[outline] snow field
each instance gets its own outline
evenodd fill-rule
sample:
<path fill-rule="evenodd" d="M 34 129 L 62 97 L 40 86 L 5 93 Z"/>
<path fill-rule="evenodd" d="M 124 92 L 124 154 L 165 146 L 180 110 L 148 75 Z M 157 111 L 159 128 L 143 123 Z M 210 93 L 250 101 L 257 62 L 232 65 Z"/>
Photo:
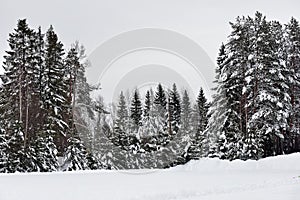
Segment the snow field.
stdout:
<path fill-rule="evenodd" d="M 37 199 L 50 200 L 141 200 L 174 200 L 178 199 L 183 200 L 212 200 L 216 199 L 229 200 L 239 199 L 248 200 L 258 199 L 287 200 L 298 200 L 300 195 L 300 153 L 288 155 L 279 156 L 263 159 L 259 161 L 241 161 L 237 160 L 231 162 L 222 160 L 205 158 L 198 161 L 192 161 L 183 166 L 178 166 L 170 169 L 160 170 L 131 170 L 109 171 L 102 170 L 94 171 L 60 172 L 51 173 L 11 174 L 4 174 L 0 175 L 0 200 L 33 200 Z"/>

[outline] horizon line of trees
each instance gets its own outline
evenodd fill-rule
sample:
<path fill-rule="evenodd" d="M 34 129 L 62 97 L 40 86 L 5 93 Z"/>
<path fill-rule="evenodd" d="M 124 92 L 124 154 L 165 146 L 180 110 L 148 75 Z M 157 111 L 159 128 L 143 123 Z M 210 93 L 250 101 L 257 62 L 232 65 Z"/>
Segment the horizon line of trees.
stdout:
<path fill-rule="evenodd" d="M 200 88 L 196 101 L 193 103 L 190 98 L 188 91 L 185 90 L 180 94 L 175 83 L 173 84 L 171 89 L 165 88 L 159 83 L 155 91 L 151 88 L 146 91 L 144 98 L 140 97 L 139 91 L 135 89 L 131 98 L 132 99 L 127 99 L 122 91 L 121 91 L 118 104 L 115 113 L 113 113 L 113 134 L 110 136 L 116 145 L 121 146 L 125 149 L 139 152 L 150 151 L 157 151 L 161 147 L 166 145 L 178 134 L 182 135 L 189 143 L 183 148 L 187 148 L 187 152 L 185 154 L 187 161 L 192 157 L 200 157 L 200 154 L 191 153 L 192 148 L 196 148 L 199 153 L 201 150 L 201 143 L 204 139 L 202 134 L 206 127 L 208 122 L 208 114 L 209 104 L 205 96 L 202 88 Z"/>
<path fill-rule="evenodd" d="M 96 99 L 90 98 L 90 93 L 94 88 L 87 83 L 85 75 L 87 64 L 83 47 L 76 42 L 66 51 L 52 26 L 43 34 L 40 27 L 36 30 L 30 28 L 25 19 L 19 20 L 16 29 L 8 36 L 9 49 L 4 57 L 4 73 L 0 76 L 2 83 L 0 87 L 0 172 L 22 172 L 91 169 L 104 169 L 163 168 L 183 164 L 192 159 L 198 159 L 202 157 L 216 157 L 230 160 L 239 159 L 246 160 L 296 152 L 300 152 L 300 29 L 298 20 L 292 18 L 289 23 L 283 26 L 278 21 L 269 21 L 258 11 L 254 17 L 237 17 L 235 22 L 230 23 L 232 30 L 227 42 L 221 46 L 217 61 L 215 94 L 212 102 L 208 103 L 201 87 L 196 102 L 192 102 L 187 91 L 178 92 L 175 82 L 171 88 L 164 88 L 160 83 L 155 90 L 149 89 L 142 98 L 138 90 L 133 91 L 131 99 L 127 99 L 121 91 L 118 104 L 113 106 L 112 113 L 107 112 L 101 96 Z"/>

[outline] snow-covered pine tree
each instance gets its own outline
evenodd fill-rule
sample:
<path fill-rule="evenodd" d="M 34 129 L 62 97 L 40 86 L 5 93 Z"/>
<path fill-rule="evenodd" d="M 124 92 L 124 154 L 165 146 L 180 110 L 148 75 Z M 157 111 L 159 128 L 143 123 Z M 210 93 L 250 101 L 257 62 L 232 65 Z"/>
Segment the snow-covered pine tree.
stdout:
<path fill-rule="evenodd" d="M 163 134 L 167 127 L 166 124 L 167 104 L 167 98 L 164 90 L 161 84 L 158 84 L 157 89 L 155 94 L 154 103 L 154 111 L 156 118 L 156 133 L 158 133 Z"/>
<path fill-rule="evenodd" d="M 188 94 L 187 90 L 184 90 L 182 100 L 182 106 L 181 118 L 181 131 L 186 131 L 188 133 L 191 128 L 191 123 L 192 123 L 191 119 L 191 115 L 192 111 L 190 99 Z"/>
<path fill-rule="evenodd" d="M 148 89 L 145 96 L 145 100 L 143 112 L 143 117 L 146 118 L 150 116 L 151 108 L 152 104 L 150 95 L 150 91 Z"/>
<path fill-rule="evenodd" d="M 8 152 L 9 148 L 7 138 L 4 132 L 6 130 L 0 129 L 0 173 L 4 173 L 8 172 L 7 167 L 8 169 Z"/>
<path fill-rule="evenodd" d="M 29 142 L 30 135 L 29 134 L 29 114 L 29 109 L 33 105 L 31 101 L 33 95 L 32 89 L 34 86 L 33 80 L 35 75 L 35 68 L 37 64 L 36 52 L 35 51 L 36 46 L 35 41 L 35 32 L 29 28 L 25 19 L 18 21 L 17 28 L 9 36 L 8 42 L 10 49 L 4 57 L 5 61 L 3 67 L 5 71 L 1 78 L 3 83 L 1 88 L 1 92 L 3 96 L 1 99 L 2 122 L 8 134 L 16 131 L 10 128 L 17 120 L 24 134 L 24 146 L 26 147 Z"/>
<path fill-rule="evenodd" d="M 156 146 L 154 144 L 154 140 L 156 140 L 152 137 L 156 134 L 155 123 L 154 108 L 153 104 L 154 98 L 153 91 L 151 90 L 147 90 L 145 97 L 144 107 L 143 112 L 142 125 L 140 133 L 142 140 L 142 148 L 147 151 L 156 150 Z"/>
<path fill-rule="evenodd" d="M 32 89 L 34 94 L 36 94 L 31 97 L 32 106 L 33 104 L 34 108 L 30 107 L 31 113 L 30 118 L 32 122 L 28 123 L 31 124 L 30 131 L 31 132 L 35 134 L 34 137 L 36 137 L 36 135 L 39 131 L 43 129 L 45 116 L 44 110 L 42 108 L 42 97 L 43 75 L 44 69 L 45 61 L 44 63 L 45 52 L 44 35 L 42 31 L 40 26 L 37 33 L 36 31 L 36 40 L 35 38 L 36 46 L 36 58 L 37 64 L 36 62 L 34 81 L 33 79 L 34 86 Z"/>
<path fill-rule="evenodd" d="M 67 58 L 65 59 L 65 63 L 68 67 L 69 80 L 66 80 L 68 85 L 73 92 L 69 92 L 69 102 L 71 105 L 69 112 L 70 116 L 72 120 L 69 122 L 69 126 L 72 125 L 74 130 L 76 131 L 80 138 L 84 143 L 88 151 L 93 155 L 94 147 L 94 128 L 96 123 L 95 114 L 97 111 L 102 113 L 103 109 L 103 103 L 98 99 L 93 102 L 89 93 L 94 89 L 100 89 L 90 87 L 85 76 L 85 69 L 88 65 L 88 62 L 84 59 L 86 58 L 85 51 L 84 47 L 77 41 L 71 45 L 71 49 L 68 54 Z"/>
<path fill-rule="evenodd" d="M 127 105 L 123 91 L 121 91 L 119 98 L 119 100 L 116 115 L 114 125 L 114 132 L 112 136 L 112 141 L 115 143 L 123 145 L 125 144 L 127 139 L 127 135 L 129 134 L 129 115 Z"/>
<path fill-rule="evenodd" d="M 197 105 L 197 110 L 199 114 L 199 120 L 198 131 L 196 132 L 204 132 L 205 128 L 206 129 L 208 121 L 207 116 L 208 118 L 208 113 L 209 105 L 205 96 L 202 88 L 201 87 L 196 101 Z"/>
<path fill-rule="evenodd" d="M 130 117 L 133 123 L 132 126 L 132 130 L 134 135 L 138 135 L 140 127 L 141 127 L 142 119 L 142 107 L 141 102 L 137 88 L 134 92 L 131 102 L 130 113 Z M 138 137 L 139 139 L 139 136 Z"/>
<path fill-rule="evenodd" d="M 62 170 L 66 171 L 83 170 L 89 169 L 88 166 L 87 153 L 86 149 L 83 144 L 81 140 L 75 137 L 70 137 L 67 141 L 67 148 L 64 154 L 64 163 L 62 167 Z"/>
<path fill-rule="evenodd" d="M 31 172 L 38 171 L 37 161 L 36 160 L 35 153 L 35 149 L 28 145 L 25 149 L 24 142 L 24 133 L 23 133 L 21 125 L 16 120 L 15 122 L 12 126 L 12 130 L 14 130 L 9 137 L 9 139 L 7 143 L 9 148 L 7 156 L 7 172 L 11 173 L 18 172 Z"/>
<path fill-rule="evenodd" d="M 284 55 L 282 28 L 278 22 L 268 22 L 262 14 L 257 12 L 254 19 L 250 18 L 238 17 L 235 23 L 231 23 L 233 31 L 229 37 L 229 41 L 220 53 L 227 54 L 218 57 L 218 62 L 217 77 L 218 81 L 217 93 L 214 97 L 212 112 L 212 116 L 209 123 L 208 130 L 209 135 L 217 146 L 217 151 L 220 157 L 231 159 L 239 158 L 248 159 L 258 159 L 264 156 L 268 156 L 282 153 L 282 140 L 286 129 L 288 112 L 290 108 L 289 97 L 287 94 L 287 70 L 283 64 Z"/>
<path fill-rule="evenodd" d="M 85 70 L 88 66 L 88 61 L 86 60 L 85 49 L 84 47 L 77 42 L 75 42 L 72 46 L 78 53 L 78 54 L 80 65 L 77 71 L 76 81 L 75 88 L 75 94 L 76 92 L 75 99 L 76 107 L 84 108 L 86 109 L 85 113 L 87 113 L 87 114 L 90 119 L 94 119 L 94 115 L 92 101 L 90 94 L 92 90 L 91 86 L 87 83 L 87 79 L 85 75 Z"/>
<path fill-rule="evenodd" d="M 252 56 L 250 56 L 252 64 L 246 73 L 247 77 L 246 78 L 248 85 L 245 94 L 247 94 L 248 104 L 248 118 L 246 140 L 244 157 L 258 159 L 260 158 L 278 154 L 282 154 L 282 144 L 284 136 L 283 133 L 286 129 L 288 113 L 290 106 L 289 97 L 287 93 L 287 72 L 286 68 L 283 64 L 283 58 L 281 54 L 283 45 L 280 39 L 283 38 L 281 25 L 277 22 L 268 22 L 262 14 L 257 12 L 253 21 L 252 37 L 250 37 Z M 256 149 L 253 150 L 253 140 L 256 140 Z M 246 143 L 250 140 L 250 144 Z"/>
<path fill-rule="evenodd" d="M 127 108 L 125 98 L 122 91 L 121 92 L 119 98 L 118 108 L 117 109 L 116 123 L 115 131 L 120 133 L 121 132 L 125 132 L 127 130 L 128 116 Z"/>
<path fill-rule="evenodd" d="M 228 54 L 228 58 L 221 64 L 222 72 L 221 78 L 224 85 L 222 86 L 225 91 L 220 93 L 225 94 L 226 109 L 225 113 L 226 119 L 223 125 L 222 136 L 217 140 L 224 143 L 219 148 L 219 152 L 223 152 L 223 158 L 232 160 L 241 157 L 242 148 L 242 139 L 246 132 L 247 116 L 247 97 L 245 93 L 245 88 L 247 88 L 247 84 L 245 80 L 245 73 L 248 67 L 249 45 L 249 18 L 242 17 L 238 17 L 235 23 L 231 23 L 232 31 L 229 37 L 229 41 L 226 45 L 226 50 Z"/>
<path fill-rule="evenodd" d="M 43 132 L 39 132 L 35 141 L 32 141 L 32 146 L 35 150 L 35 155 L 37 163 L 38 171 L 43 172 L 48 172 L 57 171 L 59 167 L 59 165 L 57 155 L 57 148 L 53 141 L 53 140 L 52 136 L 47 135 Z"/>
<path fill-rule="evenodd" d="M 209 149 L 207 155 L 211 157 L 218 157 L 223 158 L 224 151 L 218 147 L 225 142 L 225 136 L 223 131 L 223 127 L 225 123 L 227 118 L 227 114 L 226 110 L 227 102 L 226 90 L 224 88 L 225 84 L 223 83 L 223 79 L 225 74 L 223 74 L 223 67 L 228 60 L 228 52 L 226 52 L 226 48 L 223 42 L 219 50 L 219 54 L 217 60 L 217 67 L 215 71 L 216 74 L 214 82 L 216 85 L 216 87 L 212 89 L 217 93 L 213 95 L 213 99 L 209 113 L 211 117 L 208 119 L 208 123 L 206 132 L 208 141 Z"/>
<path fill-rule="evenodd" d="M 38 119 L 39 117 L 39 108 L 38 104 L 39 100 L 39 88 L 36 80 L 40 72 L 39 67 L 41 57 L 39 48 L 40 36 L 40 31 L 37 33 L 33 30 L 29 28 L 25 19 L 18 21 L 17 28 L 11 33 L 8 41 L 10 49 L 4 59 L 4 73 L 1 77 L 3 83 L 1 89 L 2 98 L 1 99 L 1 122 L 9 138 L 9 148 L 10 146 L 8 162 L 13 165 L 9 168 L 8 172 L 23 171 L 36 171 L 37 169 L 36 161 L 34 155 L 35 151 L 29 144 L 36 139 L 35 134 L 39 127 Z"/>
<path fill-rule="evenodd" d="M 54 141 L 58 148 L 59 154 L 62 154 L 66 145 L 67 134 L 68 126 L 68 120 L 70 118 L 64 119 L 64 114 L 66 109 L 68 109 L 70 105 L 68 105 L 67 98 L 68 93 L 66 84 L 64 79 L 65 71 L 63 63 L 63 57 L 64 53 L 63 44 L 59 41 L 57 36 L 52 26 L 51 25 L 46 34 L 45 64 L 45 67 L 43 75 L 42 98 L 43 108 L 46 114 L 45 119 L 44 125 L 44 129 L 48 135 L 53 135 Z"/>
<path fill-rule="evenodd" d="M 187 155 L 187 159 L 198 159 L 206 154 L 208 150 L 207 144 L 206 133 L 205 131 L 207 126 L 208 120 L 208 112 L 209 106 L 208 104 L 202 88 L 201 87 L 192 113 L 193 126 L 192 133 L 192 138 L 190 147 L 188 149 Z"/>
<path fill-rule="evenodd" d="M 75 110 L 76 86 L 78 70 L 79 70 L 80 66 L 79 58 L 77 50 L 73 47 L 68 51 L 68 52 L 66 57 L 64 61 L 65 75 L 64 80 L 65 78 L 65 83 L 68 87 L 67 92 L 68 90 L 68 94 L 66 99 L 68 107 L 64 110 L 63 118 L 65 119 L 72 133 L 75 133 L 74 115 Z"/>
<path fill-rule="evenodd" d="M 247 66 L 247 56 L 248 52 L 247 47 L 248 43 L 247 36 L 247 30 L 245 25 L 246 19 L 245 17 L 238 17 L 235 23 L 230 23 L 233 30 L 229 37 L 229 41 L 226 45 L 222 45 L 220 51 L 218 59 L 218 67 L 216 71 L 217 74 L 216 79 L 217 87 L 213 90 L 216 90 L 216 94 L 213 97 L 212 107 L 210 113 L 211 116 L 209 120 L 207 132 L 209 140 L 209 156 L 217 156 L 224 159 L 234 159 L 239 157 L 241 147 L 239 146 L 242 134 L 243 127 L 245 127 L 245 122 L 241 119 L 246 119 L 244 116 L 245 97 L 242 93 L 243 86 L 245 85 L 244 78 L 245 69 Z"/>
<path fill-rule="evenodd" d="M 192 144 L 193 139 L 194 141 L 195 136 L 194 132 L 192 130 L 192 124 L 193 120 L 197 120 L 193 118 L 193 112 L 192 114 L 193 109 L 192 109 L 189 95 L 187 91 L 188 90 L 184 90 L 182 98 L 181 110 L 181 126 L 179 132 L 182 136 L 184 141 L 188 142 L 187 143 L 187 150 L 186 148 L 187 154 L 183 156 L 188 160 L 192 159 L 190 158 L 191 156 L 189 152 L 188 152 Z"/>
<path fill-rule="evenodd" d="M 285 28 L 286 46 L 286 51 L 287 55 L 286 60 L 286 65 L 290 72 L 288 86 L 289 84 L 289 94 L 291 98 L 291 107 L 290 116 L 288 120 L 289 125 L 289 129 L 285 138 L 285 142 L 284 149 L 286 153 L 289 153 L 300 150 L 300 29 L 299 22 L 294 18 L 292 18 Z"/>
<path fill-rule="evenodd" d="M 179 93 L 178 93 L 176 84 L 174 83 L 172 87 L 172 90 L 170 90 L 169 95 L 170 100 L 169 102 L 169 106 L 170 110 L 168 113 L 170 112 L 169 120 L 171 120 L 171 126 L 172 134 L 174 134 L 178 132 L 181 122 L 181 101 Z"/>

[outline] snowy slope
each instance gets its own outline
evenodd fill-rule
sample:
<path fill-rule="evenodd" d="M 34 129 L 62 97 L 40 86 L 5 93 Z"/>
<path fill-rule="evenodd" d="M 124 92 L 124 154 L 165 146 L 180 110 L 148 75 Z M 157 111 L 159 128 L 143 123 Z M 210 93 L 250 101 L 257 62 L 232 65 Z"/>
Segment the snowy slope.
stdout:
<path fill-rule="evenodd" d="M 179 166 L 171 169 L 163 170 L 141 170 L 119 171 L 92 171 L 47 173 L 41 174 L 34 173 L 30 174 L 10 174 L 0 175 L 0 200 L 77 200 L 108 200 L 121 199 L 127 200 L 131 199 L 135 200 L 173 200 L 177 199 L 184 200 L 215 200 L 213 199 L 228 200 L 240 199 L 247 200 L 267 199 L 276 200 L 300 200 L 300 153 L 290 155 L 280 156 L 264 159 L 257 161 L 234 161 L 232 162 L 215 159 L 203 159 L 199 161 L 193 161 L 184 166 Z"/>

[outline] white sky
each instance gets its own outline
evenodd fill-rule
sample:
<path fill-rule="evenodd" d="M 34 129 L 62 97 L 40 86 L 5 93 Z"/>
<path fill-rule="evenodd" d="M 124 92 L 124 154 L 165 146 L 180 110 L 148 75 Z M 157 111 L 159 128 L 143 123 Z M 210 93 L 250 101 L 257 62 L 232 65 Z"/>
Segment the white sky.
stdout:
<path fill-rule="evenodd" d="M 17 20 L 21 18 L 27 18 L 31 27 L 36 28 L 41 25 L 44 33 L 51 23 L 53 25 L 60 39 L 67 47 L 76 40 L 79 40 L 86 48 L 88 55 L 103 42 L 116 35 L 123 32 L 146 27 L 151 28 L 159 28 L 172 30 L 187 36 L 199 44 L 207 53 L 211 59 L 215 62 L 220 44 L 225 41 L 230 31 L 229 21 L 234 21 L 237 16 L 242 15 L 249 15 L 253 16 L 257 10 L 263 13 L 270 20 L 278 20 L 283 23 L 288 22 L 292 16 L 300 20 L 300 1 L 294 0 L 250 0 L 222 0 L 190 0 L 186 1 L 180 0 L 111 0 L 107 1 L 91 0 L 79 1 L 81 0 L 53 0 L 49 1 L 39 0 L 1 0 L 0 11 L 0 55 L 2 64 L 4 52 L 7 48 L 7 41 L 8 35 L 16 26 Z"/>
<path fill-rule="evenodd" d="M 300 1 L 294 0 L 253 0 L 249 1 L 241 0 L 228 0 L 224 1 L 210 0 L 191 0 L 187 1 L 179 0 L 117 0 L 102 1 L 96 0 L 53 0 L 49 1 L 41 0 L 1 0 L 0 21 L 0 50 L 2 56 L 4 50 L 7 49 L 7 41 L 8 35 L 16 25 L 17 19 L 26 18 L 32 27 L 42 26 L 44 31 L 52 24 L 63 42 L 67 46 L 74 41 L 78 40 L 85 45 L 88 53 L 94 49 L 104 41 L 117 34 L 134 29 L 147 27 L 160 28 L 164 28 L 176 31 L 185 35 L 193 39 L 207 52 L 211 59 L 215 60 L 221 42 L 225 40 L 230 31 L 228 21 L 234 21 L 235 17 L 239 15 L 254 15 L 256 10 L 260 11 L 270 19 L 275 19 L 285 23 L 293 16 L 300 20 Z"/>

